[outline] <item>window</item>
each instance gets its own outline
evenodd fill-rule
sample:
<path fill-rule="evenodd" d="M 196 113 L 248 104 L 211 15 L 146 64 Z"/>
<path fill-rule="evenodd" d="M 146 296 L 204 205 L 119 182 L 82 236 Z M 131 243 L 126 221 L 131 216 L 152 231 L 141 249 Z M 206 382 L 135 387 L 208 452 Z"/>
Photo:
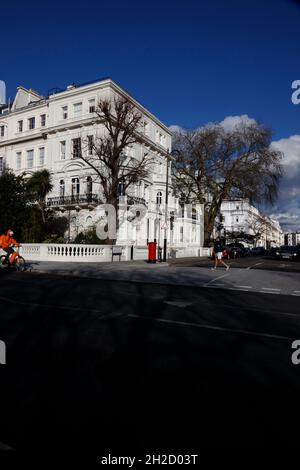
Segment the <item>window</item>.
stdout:
<path fill-rule="evenodd" d="M 65 160 L 66 156 L 66 141 L 61 141 L 60 144 L 60 158 L 61 160 Z"/>
<path fill-rule="evenodd" d="M 236 217 L 236 221 L 238 224 L 239 220 L 239 217 Z"/>
<path fill-rule="evenodd" d="M 68 119 L 68 106 L 63 106 L 62 109 L 62 119 Z"/>
<path fill-rule="evenodd" d="M 80 191 L 80 185 L 79 178 L 72 178 L 71 182 L 72 182 L 71 190 L 72 192 L 72 196 L 79 195 Z"/>
<path fill-rule="evenodd" d="M 93 184 L 92 177 L 90 176 L 88 176 L 86 182 L 87 183 L 86 190 L 87 194 L 92 194 Z"/>
<path fill-rule="evenodd" d="M 19 120 L 21 121 L 18 121 L 17 126 L 17 131 L 19 132 L 23 132 L 23 120 Z"/>
<path fill-rule="evenodd" d="M 40 117 L 41 128 L 42 126 L 43 128 L 46 124 L 46 115 L 44 114 L 43 113 Z"/>
<path fill-rule="evenodd" d="M 0 176 L 3 172 L 5 167 L 4 157 L 0 157 Z"/>
<path fill-rule="evenodd" d="M 123 178 L 119 181 L 118 186 L 118 196 L 125 196 L 126 185 L 125 178 Z"/>
<path fill-rule="evenodd" d="M 0 137 L 4 137 L 5 131 L 5 127 L 6 126 L 2 125 L 0 127 Z"/>
<path fill-rule="evenodd" d="M 239 210 L 239 205 L 237 205 L 236 208 L 236 210 Z"/>
<path fill-rule="evenodd" d="M 32 117 L 28 119 L 28 129 L 31 130 L 35 128 L 35 117 Z"/>
<path fill-rule="evenodd" d="M 80 117 L 82 113 L 82 102 L 74 104 L 74 117 Z"/>
<path fill-rule="evenodd" d="M 33 167 L 34 155 L 34 151 L 32 150 L 28 150 L 27 153 L 27 168 L 31 168 Z"/>
<path fill-rule="evenodd" d="M 162 203 L 162 193 L 160 190 L 157 194 L 156 199 L 156 203 L 157 205 L 161 205 Z"/>
<path fill-rule="evenodd" d="M 16 155 L 16 168 L 17 170 L 21 169 L 22 160 L 21 156 L 22 158 L 22 154 L 21 152 L 17 152 Z"/>
<path fill-rule="evenodd" d="M 93 136 L 88 136 L 88 154 L 91 155 L 93 154 L 94 144 L 94 140 Z"/>
<path fill-rule="evenodd" d="M 46 148 L 43 147 L 39 148 L 39 163 L 42 167 L 44 165 L 45 161 L 45 149 Z"/>
<path fill-rule="evenodd" d="M 180 242 L 183 242 L 184 238 L 184 228 L 182 225 L 180 228 Z"/>
<path fill-rule="evenodd" d="M 81 156 L 81 138 L 76 138 L 72 140 L 73 146 L 73 148 L 72 155 L 74 159 L 82 157 Z"/>
<path fill-rule="evenodd" d="M 89 99 L 89 113 L 94 113 L 96 108 L 95 103 L 95 99 L 91 99 L 90 101 Z"/>
<path fill-rule="evenodd" d="M 65 182 L 64 180 L 60 180 L 60 189 L 59 187 L 60 191 L 60 197 L 64 197 L 65 195 Z"/>

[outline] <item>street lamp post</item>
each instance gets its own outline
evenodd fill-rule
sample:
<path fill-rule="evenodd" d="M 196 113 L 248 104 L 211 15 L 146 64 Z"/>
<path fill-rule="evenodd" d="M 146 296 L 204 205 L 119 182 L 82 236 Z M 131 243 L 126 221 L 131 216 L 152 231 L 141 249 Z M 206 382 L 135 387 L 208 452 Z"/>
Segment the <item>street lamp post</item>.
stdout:
<path fill-rule="evenodd" d="M 165 204 L 165 213 L 164 232 L 164 238 L 163 257 L 163 261 L 166 262 L 167 258 L 167 234 L 168 214 L 168 199 L 169 179 L 169 152 L 168 150 L 167 161 L 166 181 L 166 185 Z"/>

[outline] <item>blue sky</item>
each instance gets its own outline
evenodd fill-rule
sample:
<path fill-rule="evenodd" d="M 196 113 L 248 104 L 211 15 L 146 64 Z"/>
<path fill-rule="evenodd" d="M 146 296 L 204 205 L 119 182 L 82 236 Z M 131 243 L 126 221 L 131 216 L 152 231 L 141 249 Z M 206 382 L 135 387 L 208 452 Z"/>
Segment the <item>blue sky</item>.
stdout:
<path fill-rule="evenodd" d="M 211 121 L 221 121 L 228 116 L 246 115 L 265 123 L 274 130 L 274 140 L 287 139 L 291 136 L 300 134 L 300 105 L 296 106 L 291 103 L 291 82 L 300 78 L 300 2 L 289 0 L 254 0 L 250 1 L 230 0 L 203 1 L 199 0 L 171 1 L 153 0 L 149 2 L 116 0 L 110 2 L 87 0 L 80 3 L 54 0 L 49 2 L 15 0 L 1 4 L 1 27 L 0 79 L 6 80 L 8 96 L 13 97 L 18 84 L 33 88 L 44 94 L 53 87 L 63 87 L 73 82 L 78 83 L 109 76 L 130 92 L 164 122 L 168 125 L 179 125 L 185 127 L 197 127 Z"/>

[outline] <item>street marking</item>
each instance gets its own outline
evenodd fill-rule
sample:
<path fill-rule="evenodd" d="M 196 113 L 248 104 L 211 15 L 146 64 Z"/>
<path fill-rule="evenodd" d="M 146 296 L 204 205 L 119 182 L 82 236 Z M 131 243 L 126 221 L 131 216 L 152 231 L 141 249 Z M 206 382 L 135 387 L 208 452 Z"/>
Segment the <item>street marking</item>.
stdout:
<path fill-rule="evenodd" d="M 207 286 L 211 284 L 212 283 L 213 283 L 219 279 L 223 278 L 229 275 L 228 274 L 227 272 L 226 274 L 224 274 L 215 278 L 204 284 L 204 286 Z"/>
<path fill-rule="evenodd" d="M 164 300 L 163 303 L 170 304 L 168 305 L 180 307 L 182 308 L 192 305 L 192 302 L 178 301 L 174 301 L 176 300 L 172 301 Z"/>
<path fill-rule="evenodd" d="M 276 294 L 278 295 L 281 294 L 281 290 L 279 289 L 272 289 L 262 288 L 260 292 L 261 293 Z"/>
<path fill-rule="evenodd" d="M 287 337 L 279 335 L 275 335 L 267 333 L 263 333 L 245 330 L 233 329 L 231 328 L 219 327 L 211 325 L 188 322 L 179 321 L 164 319 L 149 317 L 140 316 L 135 314 L 128 314 L 128 317 L 135 318 L 142 320 L 148 320 L 163 323 L 172 324 L 180 326 L 194 327 L 198 328 L 203 329 L 213 330 L 222 332 L 238 334 L 242 334 L 251 336 L 268 338 L 281 340 L 288 341 L 292 341 L 295 339 L 291 337 Z"/>
<path fill-rule="evenodd" d="M 296 294 L 300 294 L 300 290 L 294 290 L 293 292 Z"/>
<path fill-rule="evenodd" d="M 233 286 L 239 288 L 251 289 L 253 287 L 251 286 L 246 286 L 238 285 Z"/>
<path fill-rule="evenodd" d="M 237 291 L 235 290 L 242 291 L 246 291 L 244 292 L 249 291 L 249 289 L 243 288 L 234 287 L 230 287 L 229 289 L 228 287 L 228 290 L 232 290 Z"/>
<path fill-rule="evenodd" d="M 211 284 L 213 285 L 202 285 L 202 287 L 205 287 L 211 289 L 218 289 L 222 288 L 222 286 Z"/>
<path fill-rule="evenodd" d="M 254 267 L 260 265 L 264 263 L 262 262 L 258 263 L 257 263 L 253 265 L 246 268 L 246 270 L 249 270 Z"/>
<path fill-rule="evenodd" d="M 273 291 L 279 291 L 282 289 L 274 288 L 267 288 L 263 287 L 260 289 L 264 290 Z"/>

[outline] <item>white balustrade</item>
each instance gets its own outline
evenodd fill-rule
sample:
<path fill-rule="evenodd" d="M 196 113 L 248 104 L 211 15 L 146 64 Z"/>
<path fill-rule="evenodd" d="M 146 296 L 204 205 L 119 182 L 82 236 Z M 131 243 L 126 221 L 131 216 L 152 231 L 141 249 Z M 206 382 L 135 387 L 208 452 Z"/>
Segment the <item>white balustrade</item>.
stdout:
<path fill-rule="evenodd" d="M 79 262 L 112 262 L 112 245 L 94 245 L 72 244 L 30 244 L 24 243 L 20 249 L 20 254 L 24 257 L 26 261 L 55 261 L 64 262 L 68 261 Z M 209 257 L 213 249 L 204 247 L 186 247 L 182 246 L 176 248 L 172 247 L 168 247 L 168 257 L 174 257 L 178 258 L 191 256 L 196 257 L 200 256 Z M 133 250 L 133 260 L 146 260 L 148 257 L 148 251 L 147 247 L 137 247 L 135 246 Z M 126 261 L 131 259 L 131 246 L 123 245 L 122 252 L 121 261 Z M 0 255 L 5 254 L 0 248 Z M 114 263 L 116 261 L 114 256 Z"/>
<path fill-rule="evenodd" d="M 21 255 L 27 260 L 46 261 L 62 261 L 85 262 L 107 262 L 112 260 L 112 246 L 108 245 L 94 245 L 72 244 L 22 244 L 20 251 Z M 121 260 L 127 260 L 127 251 L 124 246 Z"/>

